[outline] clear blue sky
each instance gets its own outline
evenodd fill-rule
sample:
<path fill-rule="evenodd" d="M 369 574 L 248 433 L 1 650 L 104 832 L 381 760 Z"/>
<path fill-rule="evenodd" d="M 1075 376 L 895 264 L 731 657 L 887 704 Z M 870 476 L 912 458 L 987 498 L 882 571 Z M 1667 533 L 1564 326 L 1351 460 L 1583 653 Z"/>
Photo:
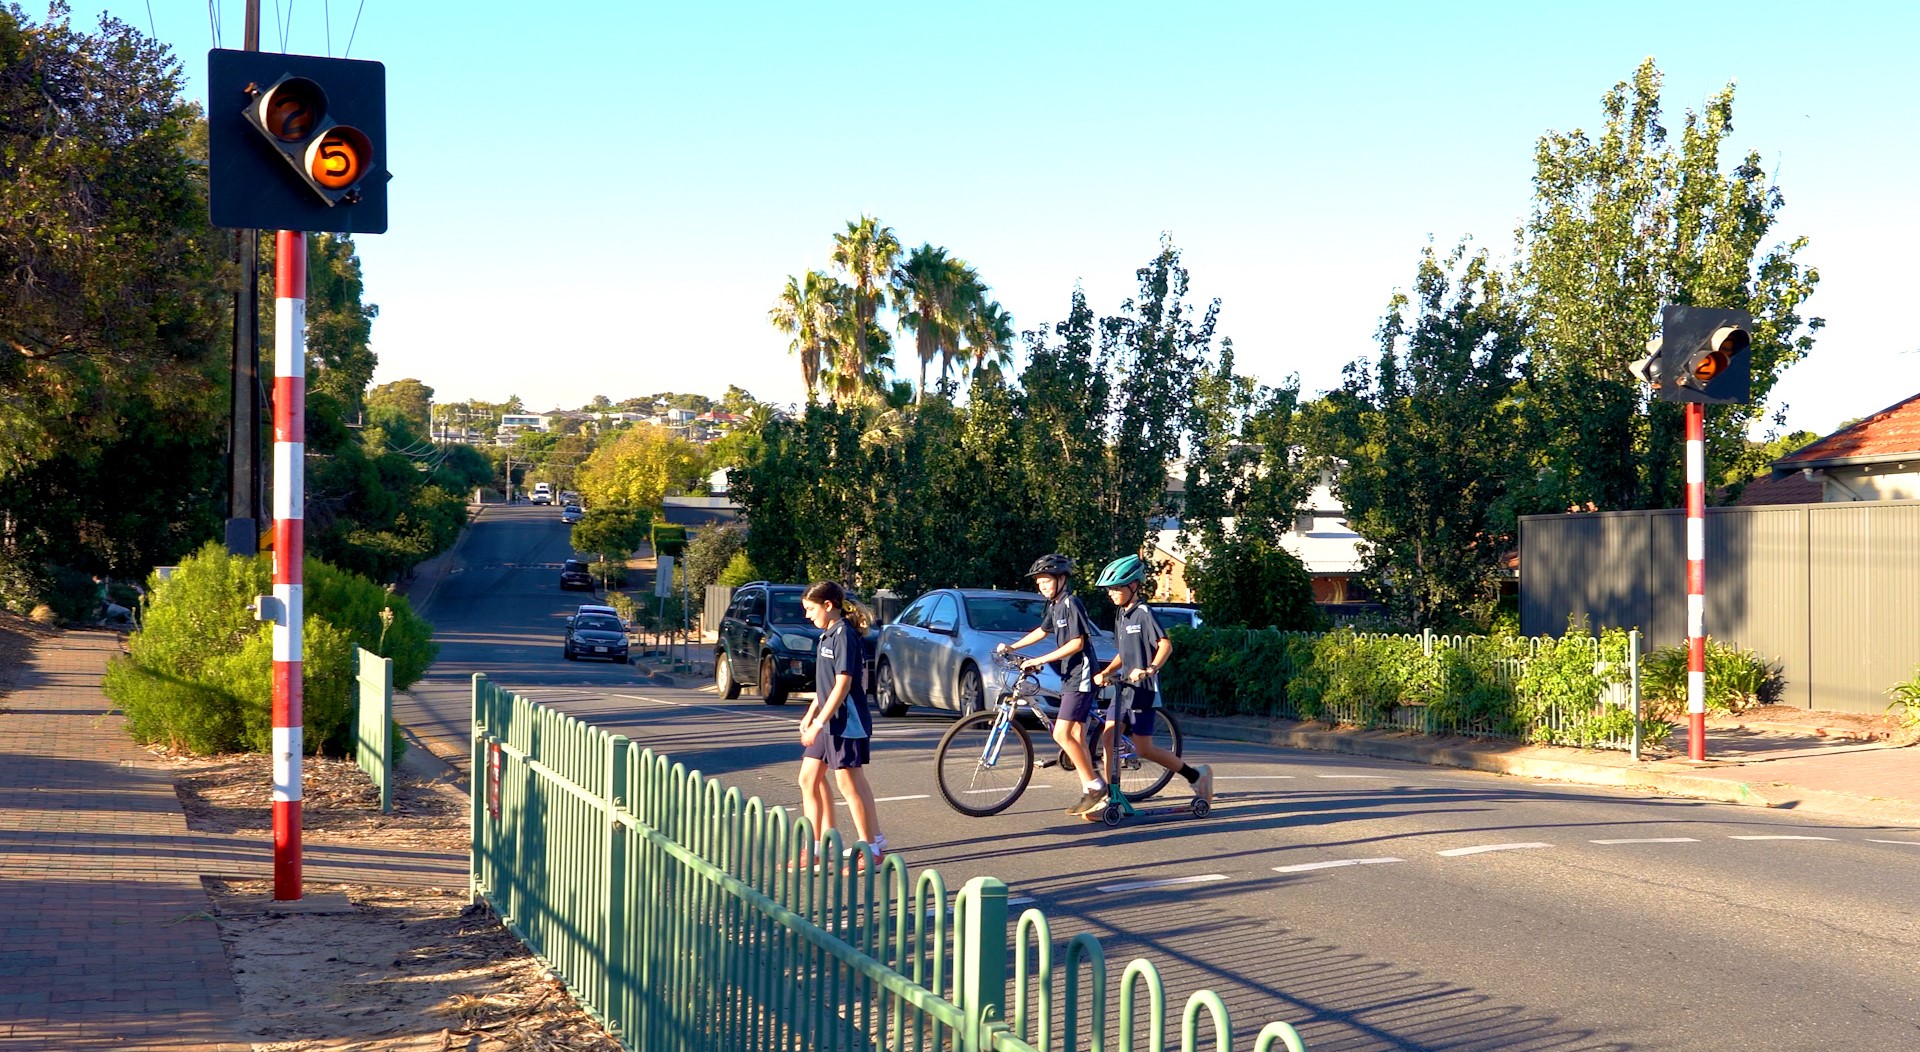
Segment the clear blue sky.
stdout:
<path fill-rule="evenodd" d="M 910 245 L 932 240 L 974 264 L 1022 329 L 1060 319 L 1078 281 L 1098 312 L 1114 310 L 1166 231 L 1183 250 L 1199 296 L 1222 298 L 1221 332 L 1235 340 L 1242 369 L 1269 383 L 1296 372 L 1310 393 L 1336 385 L 1344 363 L 1366 354 L 1390 293 L 1410 282 L 1421 245 L 1469 237 L 1504 252 L 1528 207 L 1534 143 L 1544 130 L 1598 127 L 1600 95 L 1652 54 L 1665 74 L 1668 128 L 1731 78 L 1738 81 L 1732 149 L 1760 151 L 1788 200 L 1778 235 L 1812 239 L 1801 258 L 1822 273 L 1808 312 L 1828 319 L 1814 352 L 1774 390 L 1791 427 L 1822 432 L 1920 390 L 1920 334 L 1899 325 L 1910 301 L 1920 232 L 1916 7 L 1890 3 L 1135 4 L 1131 3 L 499 3 L 486 0 L 279 0 L 264 2 L 263 49 L 340 55 L 358 10 L 352 57 L 385 61 L 389 79 L 391 231 L 359 239 L 381 363 L 376 381 L 418 376 L 445 400 L 518 394 L 536 409 L 673 389 L 719 394 L 731 382 L 774 402 L 800 399 L 799 369 L 765 316 L 786 275 L 825 265 L 833 231 L 863 211 L 881 216 Z M 203 0 L 111 0 L 110 10 L 167 40 L 184 59 L 197 98 L 213 28 Z M 218 0 L 224 45 L 239 47 L 244 3 Z"/>

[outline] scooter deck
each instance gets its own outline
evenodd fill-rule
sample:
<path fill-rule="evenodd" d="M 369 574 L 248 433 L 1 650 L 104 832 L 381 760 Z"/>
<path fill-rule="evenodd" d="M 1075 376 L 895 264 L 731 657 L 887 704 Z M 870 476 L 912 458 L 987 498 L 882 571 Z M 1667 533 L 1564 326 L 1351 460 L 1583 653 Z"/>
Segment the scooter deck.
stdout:
<path fill-rule="evenodd" d="M 1104 807 L 1085 813 L 1082 817 L 1089 822 L 1099 821 L 1110 827 L 1116 827 L 1131 818 L 1154 818 L 1176 816 L 1203 818 L 1211 814 L 1212 806 L 1210 802 L 1199 797 L 1193 797 L 1184 804 L 1136 807 L 1122 798 L 1110 801 Z"/>

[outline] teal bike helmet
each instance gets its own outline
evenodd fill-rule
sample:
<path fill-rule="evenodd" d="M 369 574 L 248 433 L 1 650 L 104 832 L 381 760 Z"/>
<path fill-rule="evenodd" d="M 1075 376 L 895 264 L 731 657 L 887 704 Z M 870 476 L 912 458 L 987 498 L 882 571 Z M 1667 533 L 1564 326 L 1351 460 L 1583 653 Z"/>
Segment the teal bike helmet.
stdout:
<path fill-rule="evenodd" d="M 1138 555 L 1127 555 L 1113 561 L 1104 568 L 1095 583 L 1096 587 L 1115 588 L 1138 583 L 1145 579 L 1146 565 Z"/>

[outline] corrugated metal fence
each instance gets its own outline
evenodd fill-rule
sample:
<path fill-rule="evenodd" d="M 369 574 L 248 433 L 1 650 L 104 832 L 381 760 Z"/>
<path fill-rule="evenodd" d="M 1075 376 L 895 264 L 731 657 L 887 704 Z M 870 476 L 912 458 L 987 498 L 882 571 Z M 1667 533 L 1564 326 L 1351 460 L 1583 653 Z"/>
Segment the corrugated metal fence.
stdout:
<path fill-rule="evenodd" d="M 473 812 L 472 887 L 593 1014 L 635 1052 L 854 1049 L 1032 1052 L 1053 1048 L 1131 1048 L 1144 1030 L 1146 1048 L 1163 1049 L 1166 1000 L 1161 978 L 1151 962 L 1134 960 L 1111 987 L 1098 940 L 1078 934 L 1061 946 L 1061 972 L 1045 915 L 1029 908 L 1008 940 L 1007 886 L 991 877 L 976 878 L 952 896 L 935 870 L 912 875 L 897 854 L 872 867 L 844 868 L 837 833 L 830 834 L 818 867 L 802 856 L 813 835 L 806 823 L 627 741 L 506 691 L 474 676 L 473 770 L 481 773 Z M 1229 1052 L 1236 1047 L 1227 1010 L 1218 995 L 1203 990 L 1189 998 L 1177 1023 L 1184 1052 Z M 1305 1052 L 1293 1027 L 1272 1022 L 1254 1039 L 1253 1052 Z"/>
<path fill-rule="evenodd" d="M 1709 508 L 1706 517 L 1706 620 L 1709 635 L 1779 663 L 1785 682 L 1784 704 L 1835 711 L 1882 712 L 1887 706 L 1886 688 L 1911 676 L 1920 658 L 1920 500 Z M 1569 615 L 1586 617 L 1593 627 L 1641 627 L 1654 647 L 1685 640 L 1685 519 L 1680 509 L 1522 517 L 1520 525 L 1521 632 L 1530 635 L 1563 632 Z"/>

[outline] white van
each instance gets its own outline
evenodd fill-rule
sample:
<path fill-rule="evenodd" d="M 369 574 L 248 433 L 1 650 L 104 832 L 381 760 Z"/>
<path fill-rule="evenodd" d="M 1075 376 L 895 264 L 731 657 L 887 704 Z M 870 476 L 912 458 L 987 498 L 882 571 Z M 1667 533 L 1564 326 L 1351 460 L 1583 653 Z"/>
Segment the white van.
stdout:
<path fill-rule="evenodd" d="M 549 483 L 541 482 L 535 484 L 530 499 L 532 504 L 550 505 L 553 500 L 553 494 Z"/>

